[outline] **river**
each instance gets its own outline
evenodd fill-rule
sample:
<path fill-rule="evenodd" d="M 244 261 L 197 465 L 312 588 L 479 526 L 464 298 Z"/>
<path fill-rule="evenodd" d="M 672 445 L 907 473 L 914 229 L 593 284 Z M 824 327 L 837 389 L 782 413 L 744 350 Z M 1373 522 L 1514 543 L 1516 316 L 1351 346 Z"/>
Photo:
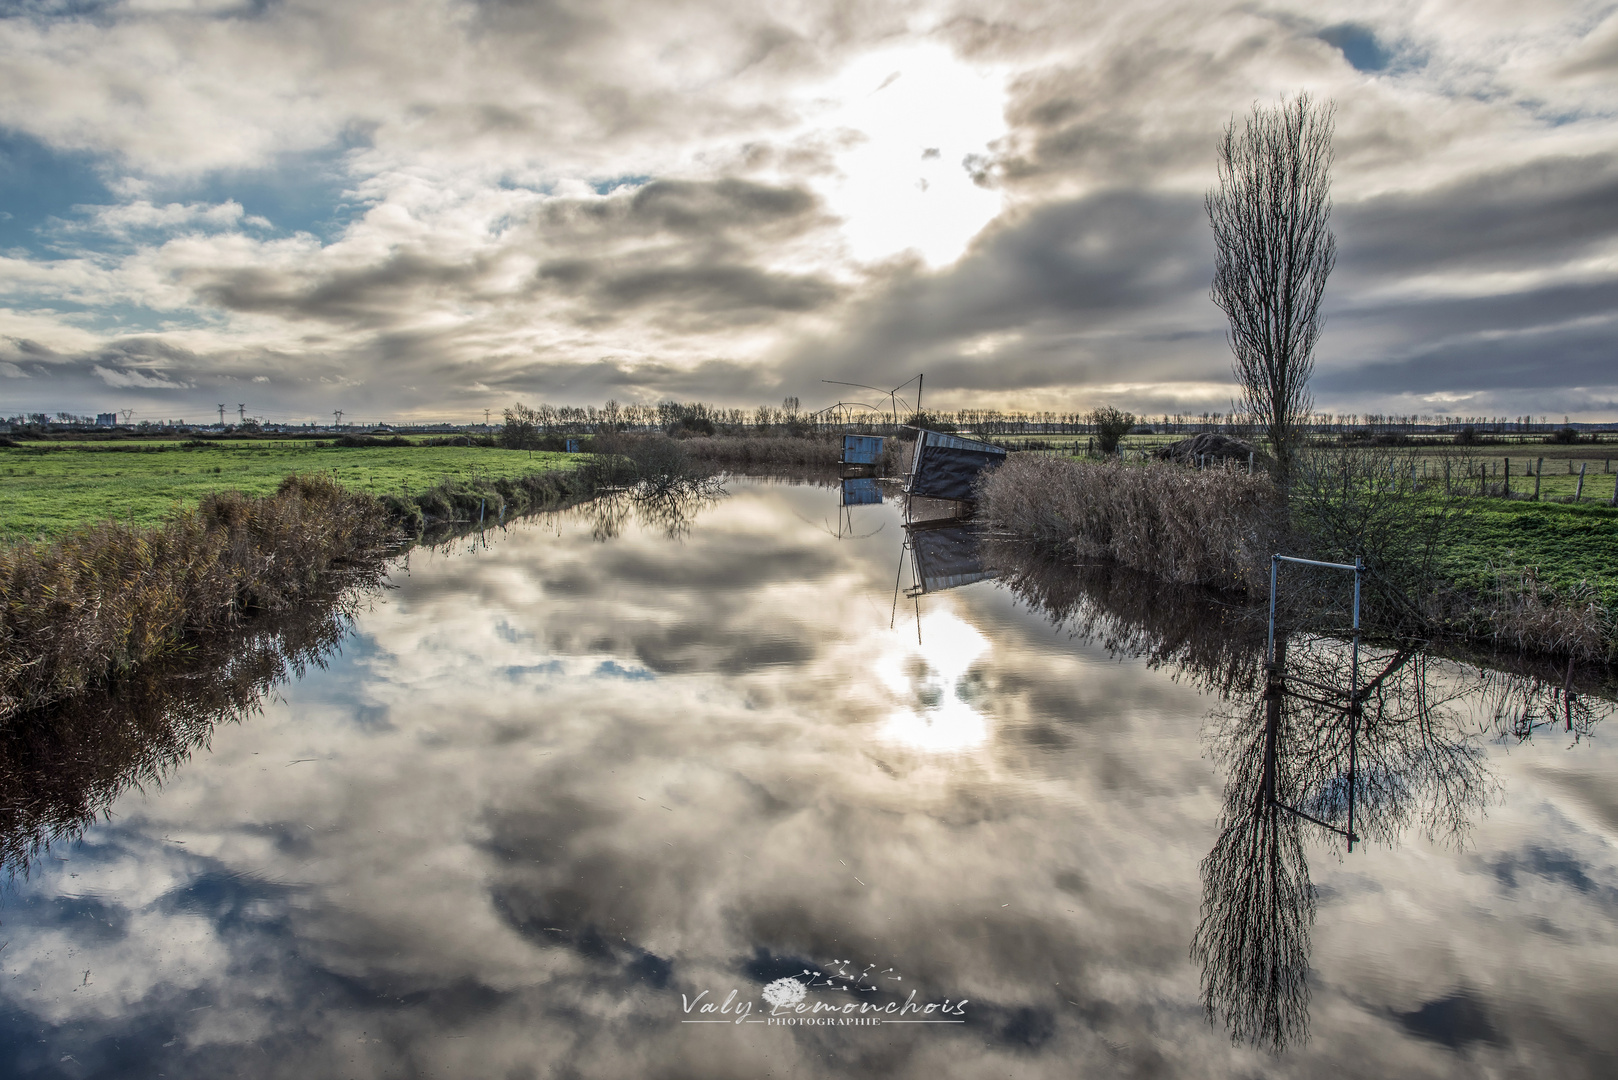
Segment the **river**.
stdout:
<path fill-rule="evenodd" d="M 1359 844 L 1342 839 L 1341 729 L 1304 708 L 1274 742 L 1277 801 L 1263 798 L 1264 717 L 1251 644 L 1211 607 L 1061 586 L 1013 567 L 985 579 L 956 536 L 907 534 L 894 502 L 840 508 L 836 487 L 738 479 L 702 506 L 587 506 L 408 555 L 357 608 L 207 660 L 158 687 L 128 688 L 80 711 L 121 717 L 119 738 L 12 750 L 7 849 L 16 872 L 0 898 L 0 1058 L 15 1077 L 1317 1077 L 1613 1076 L 1618 1065 L 1618 761 L 1601 701 L 1558 712 L 1557 690 L 1418 656 L 1397 661 L 1359 754 Z M 1341 671 L 1341 642 L 1295 637 L 1291 655 L 1328 681 Z M 1368 649 L 1367 670 L 1388 670 L 1396 655 Z M 68 830 L 38 852 L 30 839 Z"/>

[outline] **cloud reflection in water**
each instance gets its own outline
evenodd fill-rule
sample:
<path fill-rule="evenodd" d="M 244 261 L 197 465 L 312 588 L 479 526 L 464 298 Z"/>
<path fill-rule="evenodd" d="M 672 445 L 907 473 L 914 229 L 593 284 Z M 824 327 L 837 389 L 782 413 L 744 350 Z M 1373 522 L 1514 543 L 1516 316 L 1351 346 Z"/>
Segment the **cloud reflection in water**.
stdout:
<path fill-rule="evenodd" d="M 1247 1075 L 1267 1071 L 1401 1076 L 1456 1065 L 1433 1035 L 1458 994 L 1493 1026 L 1466 1053 L 1533 1053 L 1549 1073 L 1577 1076 L 1608 1040 L 1611 966 L 1591 944 L 1611 939 L 1609 841 L 1603 748 L 1529 745 L 1493 762 L 1507 784 L 1530 792 L 1478 826 L 1476 858 L 1416 846 L 1341 864 L 1312 852 L 1321 915 L 1312 944 L 1312 1039 L 1278 1059 L 1258 1057 L 1203 1021 L 1198 966 L 1187 958 L 1228 779 L 1207 757 L 1205 719 L 1219 698 L 1252 691 L 1241 636 L 1200 609 L 1065 574 L 1056 593 L 1023 574 L 920 598 L 921 622 L 889 626 L 899 528 L 842 539 L 812 526 L 835 496 L 814 488 L 740 482 L 671 541 L 661 523 L 626 520 L 604 537 L 587 510 L 522 526 L 476 550 L 418 551 L 386 600 L 361 613 L 344 651 L 243 724 L 218 726 L 146 792 L 126 790 L 81 842 L 40 861 L 6 900 L 1 1056 L 27 1075 L 70 1071 L 191 1076 L 740 1076 Z M 680 994 L 758 994 L 768 981 L 848 956 L 896 968 L 925 995 L 971 998 L 966 1028 L 855 1033 L 681 1027 Z M 1109 619 L 1051 625 L 1090 607 Z M 891 506 L 857 510 L 893 524 Z M 1552 852 L 1542 831 L 1560 813 Z"/>

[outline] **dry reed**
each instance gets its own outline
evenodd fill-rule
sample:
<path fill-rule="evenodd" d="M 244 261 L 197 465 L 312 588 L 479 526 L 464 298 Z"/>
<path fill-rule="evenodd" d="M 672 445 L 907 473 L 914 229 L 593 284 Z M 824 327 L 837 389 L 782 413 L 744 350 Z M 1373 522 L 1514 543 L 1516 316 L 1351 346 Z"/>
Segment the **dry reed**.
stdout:
<path fill-rule="evenodd" d="M 197 635 L 232 627 L 252 613 L 283 611 L 330 588 L 333 579 L 375 566 L 398 532 L 380 500 L 345 490 L 327 476 L 288 476 L 273 497 L 253 498 L 231 492 L 210 495 L 160 528 L 143 528 L 111 521 L 78 531 L 53 543 L 0 549 L 0 720 L 74 693 L 143 662 L 182 649 Z"/>
<path fill-rule="evenodd" d="M 991 532 L 1071 555 L 1082 561 L 1108 560 L 1169 582 L 1209 586 L 1230 592 L 1254 594 L 1267 590 L 1269 558 L 1283 533 L 1284 505 L 1270 479 L 1224 469 L 1191 470 L 1172 465 L 1127 465 L 1113 461 L 1095 463 L 1017 453 L 980 483 L 979 514 Z"/>
<path fill-rule="evenodd" d="M 732 470 L 835 467 L 839 457 L 840 443 L 829 439 L 783 436 L 777 437 L 742 438 L 698 437 L 682 441 L 682 445 L 693 458 L 723 468 Z"/>
<path fill-rule="evenodd" d="M 775 436 L 742 438 L 734 437 L 699 437 L 681 440 L 681 444 L 694 459 L 731 471 L 759 471 L 797 469 L 828 469 L 837 467 L 841 455 L 842 439 L 840 434 L 815 437 Z M 884 474 L 893 475 L 900 469 L 905 450 L 910 444 L 891 437 L 884 440 Z"/>
<path fill-rule="evenodd" d="M 1487 624 L 1483 634 L 1505 648 L 1570 657 L 1578 663 L 1613 662 L 1616 647 L 1611 612 L 1601 603 L 1597 591 L 1589 585 L 1558 594 L 1543 587 L 1532 570 L 1500 571 L 1487 614 Z"/>

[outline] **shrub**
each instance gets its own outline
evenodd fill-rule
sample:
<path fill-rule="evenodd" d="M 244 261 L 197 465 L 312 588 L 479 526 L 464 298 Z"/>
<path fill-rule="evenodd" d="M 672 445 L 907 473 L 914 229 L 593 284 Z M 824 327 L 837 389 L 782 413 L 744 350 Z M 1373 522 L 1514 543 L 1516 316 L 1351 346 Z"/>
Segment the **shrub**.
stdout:
<path fill-rule="evenodd" d="M 1115 452 L 1122 438 L 1129 432 L 1136 422 L 1136 417 L 1129 413 L 1123 412 L 1112 406 L 1105 406 L 1089 413 L 1087 418 L 1089 422 L 1095 426 L 1098 446 L 1103 454 L 1111 454 Z"/>
<path fill-rule="evenodd" d="M 399 447 L 408 447 L 414 444 L 397 435 L 387 439 L 361 434 L 345 434 L 334 440 L 334 446 L 348 448 Z"/>

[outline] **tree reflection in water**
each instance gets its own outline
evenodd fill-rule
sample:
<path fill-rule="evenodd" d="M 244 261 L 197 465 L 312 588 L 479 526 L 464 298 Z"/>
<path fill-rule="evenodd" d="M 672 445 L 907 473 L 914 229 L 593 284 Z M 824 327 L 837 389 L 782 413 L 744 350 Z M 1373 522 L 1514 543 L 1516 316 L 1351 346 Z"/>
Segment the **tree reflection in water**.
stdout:
<path fill-rule="evenodd" d="M 251 715 L 275 686 L 324 664 L 348 634 L 354 613 L 381 587 L 382 564 L 354 574 L 342 592 L 308 602 L 291 615 L 256 620 L 240 631 L 193 642 L 168 656 L 114 676 L 106 685 L 43 709 L 16 716 L 0 734 L 0 864 L 9 876 L 28 873 L 31 862 L 54 844 L 72 840 L 107 813 L 114 801 L 131 786 L 158 786 L 199 747 L 206 747 L 215 725 Z"/>
<path fill-rule="evenodd" d="M 632 521 L 643 529 L 660 531 L 667 540 L 684 540 L 690 533 L 692 523 L 699 513 L 718 502 L 727 493 L 717 480 L 711 480 L 681 488 L 639 488 L 608 493 L 573 509 L 570 513 L 580 515 L 590 522 L 592 538 L 601 543 L 618 538 L 626 525 Z"/>
<path fill-rule="evenodd" d="M 1098 642 L 1112 652 L 1178 670 L 1221 699 L 1205 723 L 1204 739 L 1227 776 L 1216 841 L 1201 865 L 1202 909 L 1189 952 L 1202 967 L 1201 997 L 1210 1022 L 1225 1025 L 1234 1039 L 1276 1052 L 1308 1038 L 1310 940 L 1317 909 L 1308 863 L 1309 844 L 1343 845 L 1352 819 L 1353 838 L 1394 846 L 1411 828 L 1444 845 L 1463 846 L 1478 815 L 1498 788 L 1483 746 L 1488 739 L 1522 740 L 1549 729 L 1581 739 L 1614 709 L 1610 687 L 1597 683 L 1581 692 L 1572 669 L 1556 677 L 1519 661 L 1519 671 L 1434 658 L 1415 647 L 1361 650 L 1360 723 L 1349 724 L 1350 642 L 1327 636 L 1295 633 L 1277 643 L 1286 690 L 1273 699 L 1262 681 L 1264 628 L 1262 612 L 1222 605 L 1203 592 L 1164 585 L 1112 567 L 1071 567 L 1016 545 L 985 543 L 985 560 L 997 568 L 1002 585 L 1081 640 Z"/>
<path fill-rule="evenodd" d="M 1362 720 L 1350 725 L 1349 644 L 1329 638 L 1296 635 L 1277 647 L 1286 690 L 1235 695 L 1212 713 L 1204 736 L 1228 773 L 1218 836 L 1202 865 L 1203 917 L 1192 939 L 1191 955 L 1203 965 L 1202 998 L 1209 1017 L 1225 1023 L 1235 1038 L 1277 1051 L 1307 1036 L 1310 934 L 1315 912 L 1305 841 L 1339 843 L 1352 827 L 1353 839 L 1395 843 L 1406 830 L 1419 826 L 1433 840 L 1459 845 L 1494 786 L 1476 730 L 1469 730 L 1457 705 L 1477 690 L 1471 678 L 1436 678 L 1431 662 L 1413 649 L 1362 652 L 1363 670 L 1371 674 L 1360 694 Z"/>

